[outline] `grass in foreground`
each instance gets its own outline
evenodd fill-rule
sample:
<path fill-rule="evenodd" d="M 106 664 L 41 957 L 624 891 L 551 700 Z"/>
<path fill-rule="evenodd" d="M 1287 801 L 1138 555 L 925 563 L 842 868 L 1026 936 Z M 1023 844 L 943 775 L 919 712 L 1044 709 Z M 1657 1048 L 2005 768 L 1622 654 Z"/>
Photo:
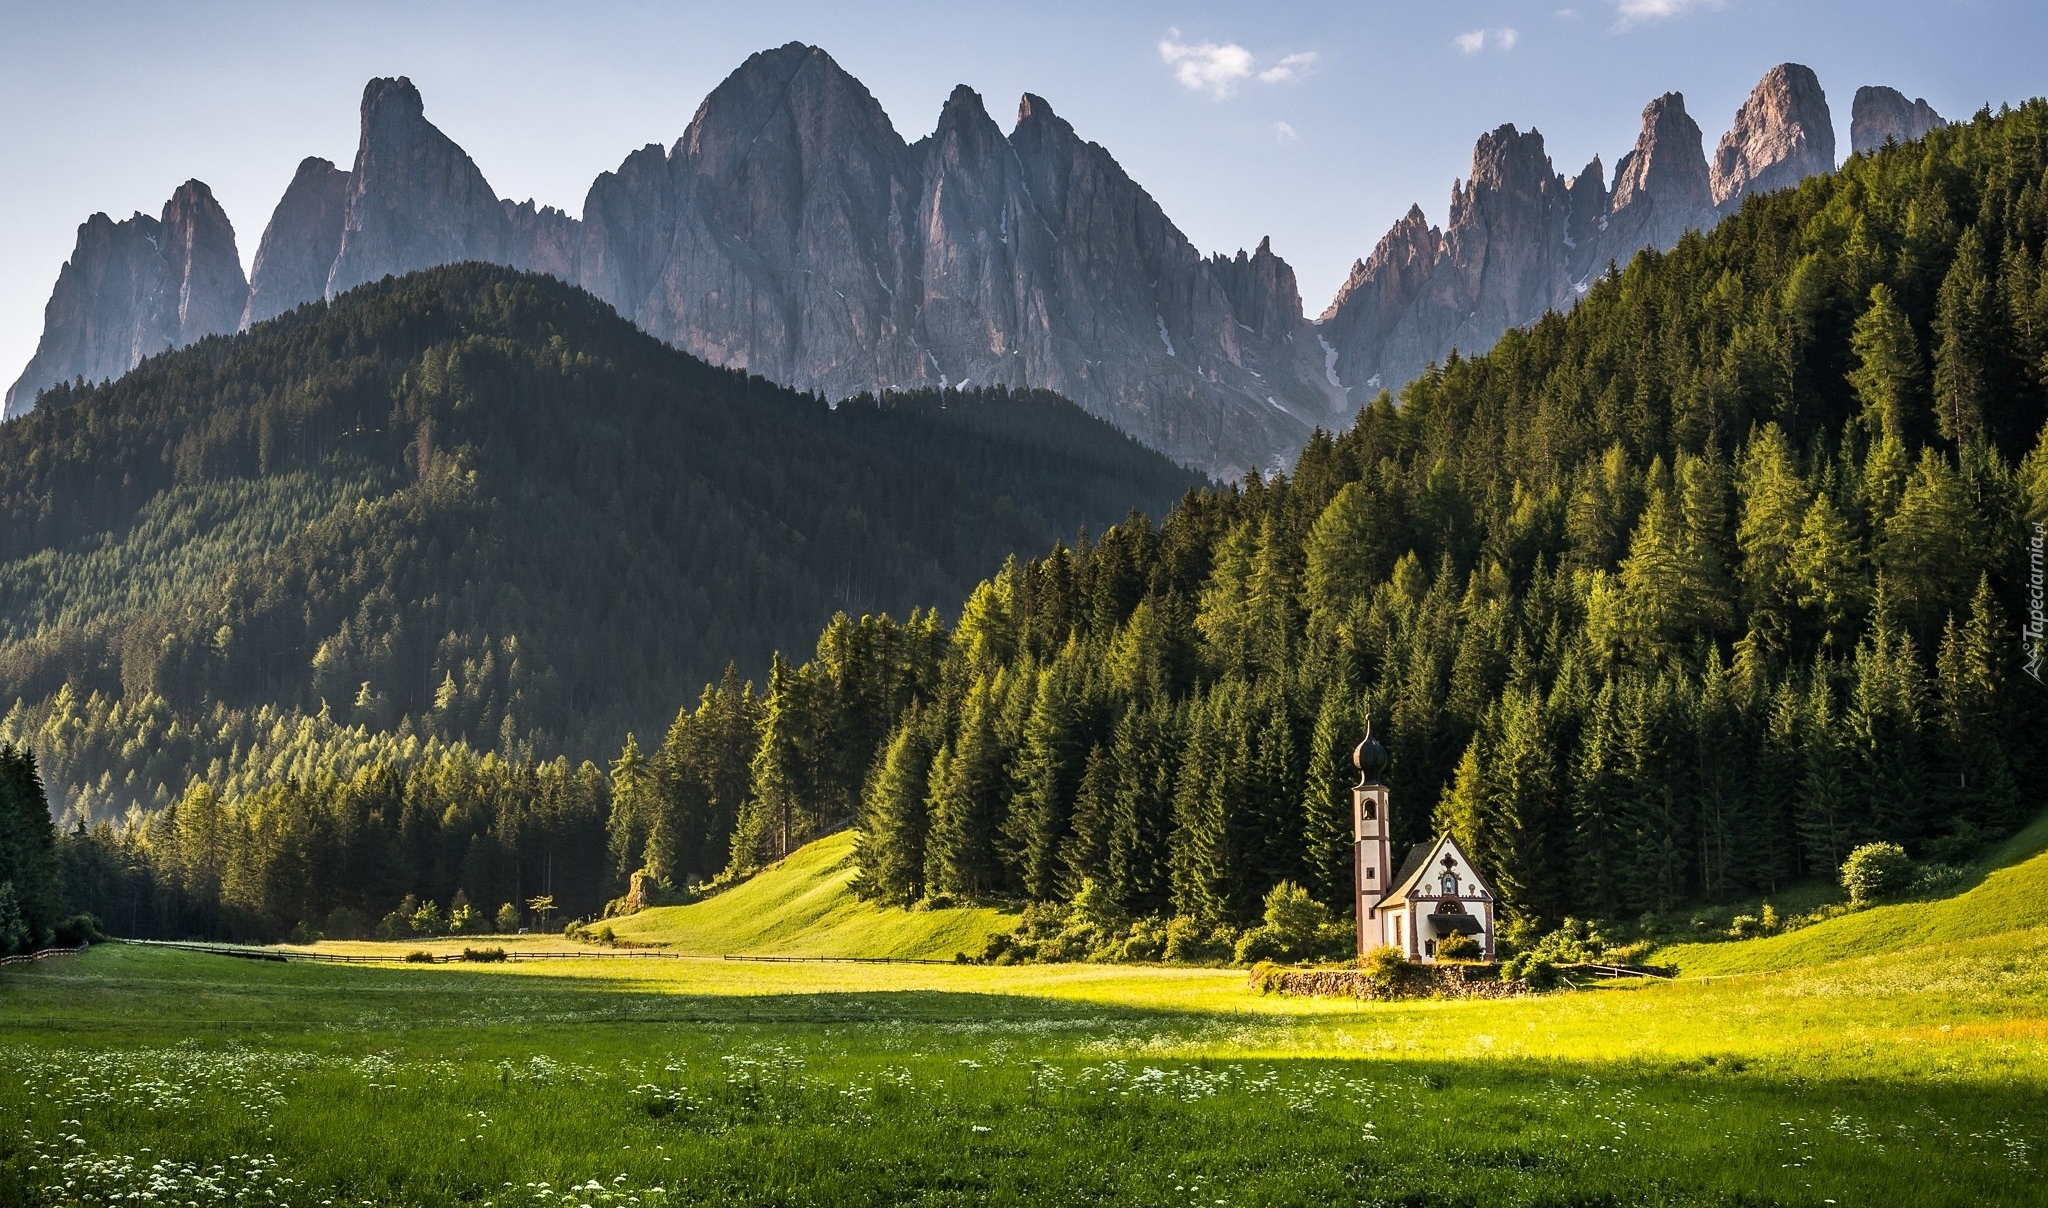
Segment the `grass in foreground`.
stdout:
<path fill-rule="evenodd" d="M 584 961 L 490 967 L 373 968 L 271 965 L 119 946 L 0 975 L 0 1203 L 108 1203 L 154 1181 L 158 1203 L 335 1205 L 1030 1204 L 2006 1204 L 2037 1194 L 2048 1108 L 2048 928 L 1923 952 L 1865 958 L 1806 971 L 1623 987 L 1505 1003 L 1430 1002 L 1384 1005 L 1255 998 L 1235 971 L 1099 967 L 786 966 L 717 961 Z"/>

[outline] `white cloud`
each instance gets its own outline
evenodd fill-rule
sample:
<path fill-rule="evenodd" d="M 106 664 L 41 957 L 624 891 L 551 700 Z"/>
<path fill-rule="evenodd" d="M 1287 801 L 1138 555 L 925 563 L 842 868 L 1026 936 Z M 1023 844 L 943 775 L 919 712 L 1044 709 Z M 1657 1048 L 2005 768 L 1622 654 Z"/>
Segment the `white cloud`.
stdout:
<path fill-rule="evenodd" d="M 1171 68 L 1175 79 L 1189 90 L 1209 93 L 1215 99 L 1222 100 L 1234 95 L 1245 81 L 1254 79 L 1267 84 L 1276 84 L 1302 78 L 1318 59 L 1315 52 L 1291 53 L 1262 67 L 1253 53 L 1237 43 L 1183 42 L 1179 29 L 1173 29 L 1157 44 L 1162 61 Z"/>
<path fill-rule="evenodd" d="M 1191 90 L 1208 92 L 1218 100 L 1225 99 L 1236 91 L 1238 84 L 1252 75 L 1253 57 L 1249 51 L 1235 43 L 1219 44 L 1208 42 L 1192 45 L 1178 41 L 1179 31 L 1173 30 L 1157 44 L 1162 60 L 1174 70 L 1175 79 Z"/>
<path fill-rule="evenodd" d="M 1453 36 L 1452 43 L 1455 48 L 1466 55 L 1476 55 L 1489 47 L 1502 53 L 1510 52 L 1519 40 L 1518 30 L 1508 27 L 1478 29 Z"/>
<path fill-rule="evenodd" d="M 1622 27 L 1671 19 L 1696 9 L 1717 9 L 1723 6 L 1725 0 L 1612 0 L 1620 19 L 1618 25 Z"/>
<path fill-rule="evenodd" d="M 1257 73 L 1259 80 L 1269 84 L 1278 83 L 1297 78 L 1302 75 L 1317 61 L 1318 55 L 1314 52 L 1300 52 L 1287 55 L 1271 66 Z"/>
<path fill-rule="evenodd" d="M 1292 125 L 1285 121 L 1275 121 L 1273 127 L 1277 141 L 1284 144 L 1291 144 L 1299 141 L 1300 135 Z"/>

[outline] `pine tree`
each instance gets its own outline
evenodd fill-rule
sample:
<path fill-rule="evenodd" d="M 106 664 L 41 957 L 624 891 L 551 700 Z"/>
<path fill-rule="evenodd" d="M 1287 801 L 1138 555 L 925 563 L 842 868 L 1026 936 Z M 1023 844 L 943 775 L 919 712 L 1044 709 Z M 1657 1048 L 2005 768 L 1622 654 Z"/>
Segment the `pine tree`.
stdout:
<path fill-rule="evenodd" d="M 1127 708 L 1115 727 L 1110 756 L 1115 781 L 1104 884 L 1114 903 L 1130 913 L 1162 909 L 1169 904 L 1169 836 L 1173 827 L 1176 789 L 1186 774 L 1172 708 L 1162 701 L 1140 699 Z"/>
<path fill-rule="evenodd" d="M 1995 402 L 1999 384 L 1998 359 L 2001 338 L 1998 301 L 1983 242 L 1974 226 L 1964 231 L 1955 248 L 1954 259 L 1939 288 L 1935 321 L 1934 385 L 1936 420 L 1942 437 L 1956 445 L 1967 446 L 1984 439 L 1986 414 Z"/>
<path fill-rule="evenodd" d="M 1006 685 L 1000 671 L 995 681 L 976 676 L 963 703 L 957 736 L 935 754 L 929 779 L 928 818 L 925 877 L 929 892 L 973 900 L 984 898 L 1007 889 L 998 850 L 999 828 L 1006 809 L 1008 792 L 1004 754 L 997 730 L 997 714 Z"/>
<path fill-rule="evenodd" d="M 1068 828 L 1068 814 L 1081 775 L 1084 750 L 1081 739 L 1077 680 L 1081 669 L 1079 647 L 1070 641 L 1063 656 L 1036 679 L 1036 689 L 1023 732 L 1014 780 L 1016 786 L 1002 830 L 1005 861 L 1026 896 L 1037 901 L 1057 898 L 1060 882 L 1059 845 Z"/>
<path fill-rule="evenodd" d="M 649 762 L 641 755 L 635 735 L 629 732 L 620 755 L 610 766 L 611 786 L 611 810 L 608 822 L 609 846 L 614 877 L 621 882 L 632 872 L 644 868 L 659 878 L 668 875 L 668 869 L 655 867 L 646 860 L 649 832 L 660 812 Z"/>
<path fill-rule="evenodd" d="M 914 703 L 904 714 L 864 795 L 861 832 L 857 841 L 856 857 L 860 870 L 854 886 L 861 895 L 893 905 L 908 905 L 925 896 L 929 779 L 934 756 L 931 717 Z"/>
<path fill-rule="evenodd" d="M 1301 804 L 1302 855 L 1306 884 L 1317 899 L 1341 914 L 1351 911 L 1356 857 L 1350 792 L 1356 778 L 1349 756 L 1363 732 L 1363 716 L 1353 691 L 1341 681 L 1324 690 L 1310 738 L 1305 790 Z"/>
<path fill-rule="evenodd" d="M 1062 840 L 1059 853 L 1061 894 L 1070 899 L 1080 892 L 1083 883 L 1095 886 L 1097 894 L 1109 894 L 1106 884 L 1108 857 L 1115 817 L 1116 773 L 1110 750 L 1100 743 L 1090 747 L 1082 765 L 1082 773 L 1075 793 L 1070 833 Z"/>
<path fill-rule="evenodd" d="M 1880 282 L 1869 289 L 1869 307 L 1852 328 L 1851 349 L 1858 362 L 1849 379 L 1863 405 L 1863 423 L 1873 442 L 1887 439 L 1903 443 L 1917 426 L 1925 408 L 1925 365 L 1910 321 L 1898 305 L 1896 296 L 1890 287 Z"/>

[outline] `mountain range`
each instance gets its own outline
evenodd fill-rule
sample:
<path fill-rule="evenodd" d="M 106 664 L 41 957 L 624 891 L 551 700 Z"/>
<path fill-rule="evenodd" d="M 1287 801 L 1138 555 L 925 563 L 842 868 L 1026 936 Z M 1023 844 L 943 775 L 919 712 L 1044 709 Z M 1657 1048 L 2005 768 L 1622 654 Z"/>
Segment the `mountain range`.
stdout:
<path fill-rule="evenodd" d="M 1026 93 L 1006 134 L 970 87 L 955 88 L 930 135 L 907 143 L 868 90 L 817 47 L 794 43 L 753 55 L 709 94 L 675 144 L 643 146 L 591 184 L 580 220 L 558 209 L 500 199 L 472 160 L 426 118 L 423 97 L 407 78 L 372 80 L 363 93 L 359 150 L 347 171 L 318 157 L 304 160 L 273 214 L 245 279 L 231 222 L 203 182 L 187 181 L 156 217 L 88 218 L 52 293 L 37 354 L 6 396 L 6 416 L 24 414 L 52 384 L 117 377 L 151 354 L 249 325 L 386 275 L 473 259 L 546 273 L 590 290 L 647 332 L 708 360 L 837 400 L 865 391 L 996 385 L 1054 390 L 1184 464 L 1226 477 L 1283 465 L 1317 427 L 1339 428 L 1382 387 L 1397 387 L 1451 350 L 1482 351 L 1508 329 L 1574 303 L 1599 271 L 1715 223 L 1752 193 L 1786 187 L 1835 165 L 1833 118 L 1814 72 L 1788 63 L 1765 74 L 1708 160 L 1700 129 L 1675 91 L 1647 105 L 1639 138 L 1608 178 L 1598 157 L 1571 178 L 1556 172 L 1538 131 L 1503 125 L 1478 139 L 1469 178 L 1455 184 L 1442 229 L 1411 207 L 1353 272 L 1319 319 L 1306 316 L 1291 267 L 1263 240 L 1253 252 L 1204 256 L 1104 147 L 1085 140 L 1040 97 Z M 1933 109 L 1885 87 L 1856 93 L 1850 142 L 1860 152 L 1940 126 Z"/>

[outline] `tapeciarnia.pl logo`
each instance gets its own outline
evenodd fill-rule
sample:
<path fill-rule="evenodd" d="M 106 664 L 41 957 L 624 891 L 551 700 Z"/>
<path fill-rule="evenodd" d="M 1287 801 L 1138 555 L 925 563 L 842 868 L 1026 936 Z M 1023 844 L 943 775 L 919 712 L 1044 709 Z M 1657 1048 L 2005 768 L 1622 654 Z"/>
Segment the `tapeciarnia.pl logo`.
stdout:
<path fill-rule="evenodd" d="M 2041 683 L 2044 652 L 2044 632 L 2048 632 L 2048 617 L 2044 617 L 2044 540 L 2048 540 L 2048 525 L 2035 521 L 2029 545 L 2029 613 L 2021 629 L 2022 645 L 2028 656 L 2025 668 L 2027 674 Z"/>

